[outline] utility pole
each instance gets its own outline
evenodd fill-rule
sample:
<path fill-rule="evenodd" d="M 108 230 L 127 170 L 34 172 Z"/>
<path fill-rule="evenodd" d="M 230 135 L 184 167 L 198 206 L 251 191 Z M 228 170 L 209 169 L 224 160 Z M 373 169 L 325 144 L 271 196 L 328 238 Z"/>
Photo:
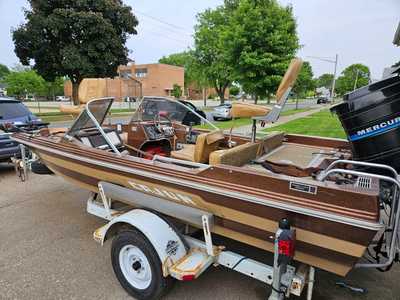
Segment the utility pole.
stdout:
<path fill-rule="evenodd" d="M 333 103 L 335 87 L 337 71 L 338 55 L 337 53 L 335 56 L 334 76 L 333 77 L 331 92 L 331 99 L 332 103 Z"/>
<path fill-rule="evenodd" d="M 317 60 L 328 62 L 334 64 L 334 71 L 332 83 L 330 97 L 333 103 L 334 95 L 336 80 L 337 71 L 338 57 L 338 53 L 337 55 L 336 53 L 334 61 L 332 58 L 321 57 L 311 56 L 307 56 L 308 58 L 319 59 Z"/>

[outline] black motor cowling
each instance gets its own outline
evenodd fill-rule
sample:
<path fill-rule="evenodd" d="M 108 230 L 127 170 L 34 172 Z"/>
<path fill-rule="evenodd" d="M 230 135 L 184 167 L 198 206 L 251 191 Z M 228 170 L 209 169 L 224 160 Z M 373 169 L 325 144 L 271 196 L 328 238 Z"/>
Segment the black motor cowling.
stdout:
<path fill-rule="evenodd" d="M 336 113 L 346 133 L 352 148 L 354 160 L 386 164 L 391 166 L 400 172 L 400 76 L 398 75 L 371 84 L 349 93 L 344 96 L 343 102 L 331 108 L 331 111 Z"/>

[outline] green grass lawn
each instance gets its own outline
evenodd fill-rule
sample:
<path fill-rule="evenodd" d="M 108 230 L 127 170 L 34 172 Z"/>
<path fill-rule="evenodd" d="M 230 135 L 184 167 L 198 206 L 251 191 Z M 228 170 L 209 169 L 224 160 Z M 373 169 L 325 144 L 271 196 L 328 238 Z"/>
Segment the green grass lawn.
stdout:
<path fill-rule="evenodd" d="M 320 112 L 313 114 L 303 118 L 294 120 L 287 123 L 263 130 L 263 132 L 276 131 L 282 131 L 288 133 L 309 135 L 326 137 L 341 138 L 346 138 L 346 136 L 337 117 L 329 112 L 328 109 Z"/>
<path fill-rule="evenodd" d="M 284 111 L 279 115 L 282 116 L 288 116 L 299 113 L 306 112 L 312 109 L 313 108 L 304 108 L 300 109 L 293 109 Z"/>

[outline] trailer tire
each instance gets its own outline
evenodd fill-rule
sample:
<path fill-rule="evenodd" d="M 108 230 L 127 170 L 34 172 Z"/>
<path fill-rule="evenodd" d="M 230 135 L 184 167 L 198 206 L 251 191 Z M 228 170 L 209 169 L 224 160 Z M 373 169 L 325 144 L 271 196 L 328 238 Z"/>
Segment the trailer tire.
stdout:
<path fill-rule="evenodd" d="M 162 265 L 157 253 L 152 245 L 146 237 L 139 231 L 132 229 L 128 229 L 117 234 L 112 243 L 111 252 L 111 256 L 112 266 L 115 274 L 122 287 L 133 297 L 140 300 L 157 299 L 161 297 L 171 286 L 174 280 L 170 277 L 163 277 Z"/>

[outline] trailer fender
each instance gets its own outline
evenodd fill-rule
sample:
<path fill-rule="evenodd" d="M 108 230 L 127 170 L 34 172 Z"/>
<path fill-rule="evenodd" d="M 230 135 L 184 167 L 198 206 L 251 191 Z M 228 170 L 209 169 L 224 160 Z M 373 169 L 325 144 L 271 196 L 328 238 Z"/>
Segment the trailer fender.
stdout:
<path fill-rule="evenodd" d="M 135 209 L 114 218 L 108 223 L 98 229 L 94 232 L 94 239 L 102 245 L 103 245 L 106 240 L 118 233 L 118 230 L 121 226 L 128 225 L 133 227 L 139 231 L 150 241 L 157 253 L 162 263 L 163 271 L 165 276 L 168 275 L 167 269 L 184 257 L 187 253 L 185 245 L 178 233 L 164 219 L 152 212 L 141 209 Z"/>

